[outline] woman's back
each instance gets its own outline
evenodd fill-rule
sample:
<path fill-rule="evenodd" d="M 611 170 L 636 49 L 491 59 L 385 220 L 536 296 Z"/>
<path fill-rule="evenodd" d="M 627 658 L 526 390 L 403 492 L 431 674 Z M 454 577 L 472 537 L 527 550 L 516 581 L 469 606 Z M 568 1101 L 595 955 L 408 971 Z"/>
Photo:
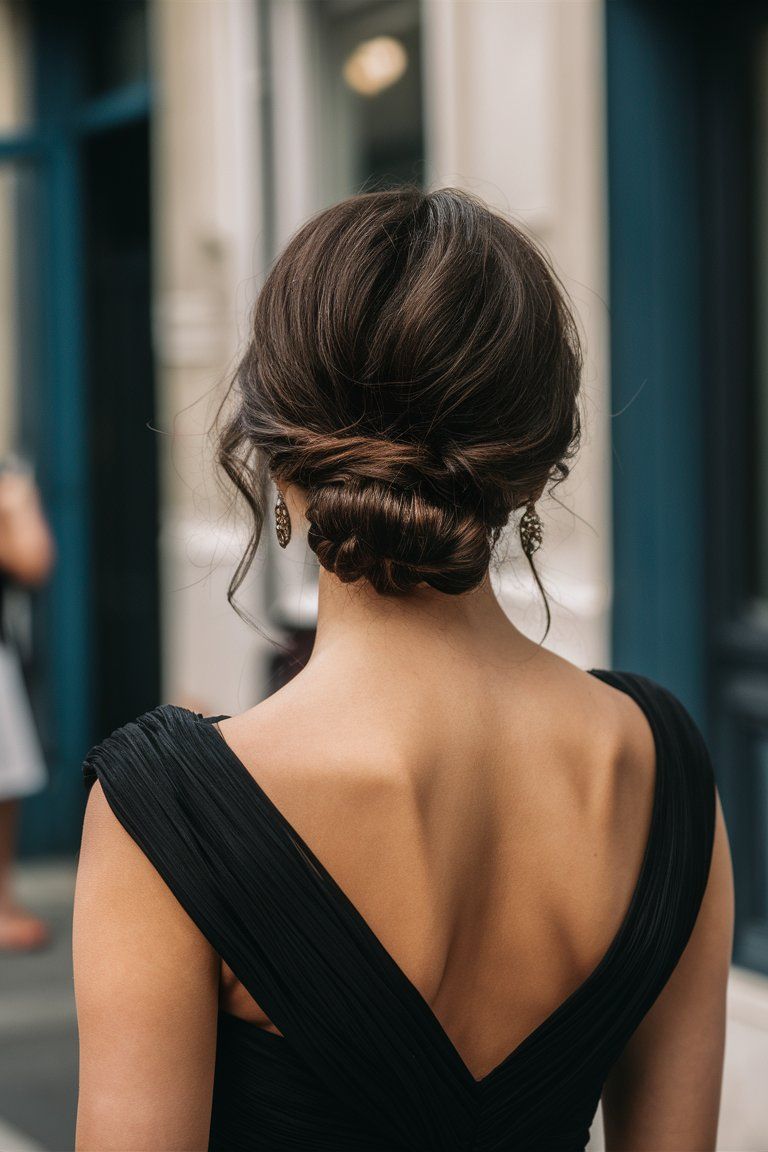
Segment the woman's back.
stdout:
<path fill-rule="evenodd" d="M 617 930 L 636 884 L 649 827 L 655 772 L 654 739 L 643 713 L 626 695 L 533 644 L 463 663 L 443 678 L 443 661 L 426 658 L 422 642 L 419 666 L 398 665 L 397 630 L 389 623 L 386 640 L 367 667 L 319 661 L 253 710 L 218 724 L 224 739 L 320 859 L 434 1011 L 478 1080 L 491 1069 L 592 970 Z M 269 1021 L 239 984 L 226 974 L 224 1008 L 268 1027 Z"/>
<path fill-rule="evenodd" d="M 326 696 L 321 714 L 338 716 L 338 756 L 322 738 L 309 771 L 312 706 L 287 735 L 305 686 L 235 721 L 205 719 L 184 709 L 160 708 L 118 731 L 89 754 L 84 771 L 88 787 L 98 778 L 112 811 L 160 874 L 222 966 L 208 1147 L 232 1151 L 254 1147 L 255 1137 L 271 1149 L 434 1149 L 583 1148 L 606 1077 L 671 976 L 689 940 L 707 885 L 715 831 L 716 797 L 707 749 L 689 715 L 675 697 L 647 678 L 595 669 L 588 675 L 543 652 L 526 662 L 526 683 L 547 681 L 517 693 L 520 719 L 510 726 L 497 722 L 497 751 L 479 740 L 480 755 L 494 766 L 466 768 L 451 743 L 476 748 L 478 726 L 468 699 L 464 719 L 433 730 L 443 758 L 436 768 L 419 737 L 417 758 L 404 767 L 401 724 L 386 731 L 366 716 L 371 746 L 381 737 L 383 757 L 354 754 L 365 728 L 343 725 L 341 696 Z M 482 727 L 494 728 L 475 697 Z M 421 687 L 411 697 L 418 716 Z"/>

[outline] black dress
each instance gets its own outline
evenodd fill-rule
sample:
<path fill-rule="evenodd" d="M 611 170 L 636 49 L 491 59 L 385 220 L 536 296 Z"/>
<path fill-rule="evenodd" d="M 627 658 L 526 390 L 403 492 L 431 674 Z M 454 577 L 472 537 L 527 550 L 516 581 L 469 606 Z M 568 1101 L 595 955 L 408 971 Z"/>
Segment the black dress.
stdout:
<path fill-rule="evenodd" d="M 715 822 L 715 784 L 711 761 L 700 730 L 677 697 L 655 681 L 636 673 L 591 669 L 589 673 L 630 694 L 645 712 L 656 740 L 656 778 L 649 836 L 636 888 L 618 933 L 589 977 L 484 1078 L 476 1081 L 431 1009 L 327 870 L 224 741 L 211 719 L 177 706 L 160 706 L 119 729 L 89 753 L 83 768 L 86 788 L 98 777 L 111 808 L 198 926 L 282 1035 L 220 1011 L 209 1149 L 231 1152 L 251 1149 L 376 1152 L 408 1149 L 465 1152 L 546 1149 L 579 1152 L 585 1147 L 607 1073 L 670 976 L 690 936 L 708 879 Z"/>

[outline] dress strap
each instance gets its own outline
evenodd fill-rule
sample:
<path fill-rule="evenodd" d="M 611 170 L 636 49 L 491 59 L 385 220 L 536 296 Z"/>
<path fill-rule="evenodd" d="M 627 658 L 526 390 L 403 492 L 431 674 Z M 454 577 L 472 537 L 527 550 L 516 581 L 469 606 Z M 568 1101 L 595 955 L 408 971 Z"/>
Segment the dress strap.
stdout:
<path fill-rule="evenodd" d="M 628 978 L 620 982 L 625 986 L 616 992 L 625 998 L 620 1010 L 629 1035 L 662 991 L 690 939 L 707 886 L 713 850 L 716 812 L 716 780 L 711 756 L 700 728 L 677 695 L 651 677 L 632 672 L 590 668 L 590 673 L 630 695 L 644 712 L 653 733 L 656 750 L 656 776 L 655 823 L 648 845 L 642 885 L 636 896 L 636 906 L 629 935 L 622 950 Z"/>
<path fill-rule="evenodd" d="M 416 991 L 386 956 L 370 930 L 352 914 L 322 867 L 234 755 L 210 719 L 177 706 L 163 705 L 123 726 L 89 752 L 82 768 L 87 789 L 98 778 L 111 808 L 215 950 L 272 1021 L 294 1053 L 347 1109 L 359 1110 L 360 1123 L 368 1126 L 377 1115 L 405 1145 L 416 1136 L 422 1147 L 458 1148 L 474 1122 L 467 1085 L 433 1018 L 425 1013 Z"/>
<path fill-rule="evenodd" d="M 175 705 L 161 705 L 119 728 L 89 752 L 83 764 L 83 780 L 88 790 L 98 778 L 110 807 L 214 948 L 284 1036 L 292 1038 L 303 1020 L 300 1010 L 292 1020 L 297 990 L 285 981 L 298 953 L 309 967 L 300 934 L 305 902 L 312 901 L 312 872 L 305 872 L 304 892 L 296 891 L 296 869 L 290 845 L 267 806 L 258 804 L 242 778 L 222 759 L 227 747 L 212 726 L 217 720 Z M 278 926 L 293 920 L 293 936 L 288 940 Z M 322 909 L 315 907 L 313 917 L 322 917 Z"/>

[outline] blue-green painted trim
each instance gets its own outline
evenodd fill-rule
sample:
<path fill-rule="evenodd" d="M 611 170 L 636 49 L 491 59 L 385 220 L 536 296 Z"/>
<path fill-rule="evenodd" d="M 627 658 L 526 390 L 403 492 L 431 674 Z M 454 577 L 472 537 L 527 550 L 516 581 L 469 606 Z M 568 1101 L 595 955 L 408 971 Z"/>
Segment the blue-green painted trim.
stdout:
<path fill-rule="evenodd" d="M 49 675 L 48 722 L 51 740 L 49 789 L 25 800 L 20 850 L 66 851 L 76 848 L 84 803 L 80 767 L 91 733 L 89 574 L 89 531 L 88 422 L 84 338 L 82 180 L 78 137 L 71 131 L 72 113 L 80 97 L 81 72 L 76 36 L 58 12 L 43 6 L 36 26 L 35 103 L 45 147 L 39 170 L 42 188 L 39 226 L 43 273 L 42 284 L 43 352 L 35 454 L 45 505 L 56 543 L 57 557 L 52 579 L 42 595 L 41 616 Z"/>
<path fill-rule="evenodd" d="M 148 82 L 138 82 L 131 85 L 111 91 L 100 97 L 92 99 L 76 114 L 75 123 L 76 129 L 84 134 L 105 131 L 147 118 L 151 110 L 151 90 Z"/>
<path fill-rule="evenodd" d="M 49 280 L 47 286 L 51 299 L 48 333 L 50 363 L 46 441 L 51 479 L 48 496 L 48 509 L 57 543 L 58 558 L 49 598 L 50 650 L 53 714 L 58 763 L 53 766 L 60 797 L 57 807 L 47 804 L 53 823 L 46 841 L 64 850 L 82 807 L 82 786 L 78 769 L 88 745 L 91 728 L 89 573 L 89 536 L 88 415 L 85 395 L 82 212 L 82 194 L 77 143 L 64 138 L 51 150 L 47 187 Z"/>
<path fill-rule="evenodd" d="M 34 158 L 40 155 L 45 146 L 45 138 L 38 132 L 21 132 L 13 135 L 0 135 L 0 162 L 4 162 Z"/>
<path fill-rule="evenodd" d="M 696 80 L 685 28 L 665 6 L 622 0 L 605 5 L 607 61 L 610 316 L 612 412 L 614 580 L 613 663 L 657 677 L 680 694 L 704 726 L 705 719 L 703 425 L 700 355 L 701 320 Z"/>
<path fill-rule="evenodd" d="M 149 82 L 137 82 L 88 101 L 73 110 L 59 110 L 57 131 L 51 132 L 46 124 L 14 133 L 0 133 L 0 162 L 39 157 L 55 144 L 56 136 L 62 131 L 77 134 L 87 135 L 110 130 L 145 119 L 150 115 L 152 103 L 152 92 Z"/>

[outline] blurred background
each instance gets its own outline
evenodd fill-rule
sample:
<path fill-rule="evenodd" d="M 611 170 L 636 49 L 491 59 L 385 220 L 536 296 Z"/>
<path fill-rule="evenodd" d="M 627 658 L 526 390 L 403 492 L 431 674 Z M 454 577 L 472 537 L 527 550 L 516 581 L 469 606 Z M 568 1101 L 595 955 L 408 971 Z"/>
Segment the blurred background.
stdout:
<path fill-rule="evenodd" d="M 269 530 L 240 599 L 261 627 L 250 630 L 228 606 L 225 592 L 244 534 L 213 476 L 209 429 L 246 334 L 249 308 L 272 257 L 307 215 L 350 193 L 408 180 L 473 190 L 532 230 L 552 255 L 579 314 L 586 344 L 587 429 L 572 476 L 544 506 L 545 546 L 537 558 L 555 613 L 546 643 L 582 667 L 611 666 L 647 673 L 671 687 L 691 710 L 710 744 L 730 832 L 738 893 L 720 1149 L 768 1150 L 768 376 L 768 3 L 592 0 L 0 0 L 0 460 L 21 457 L 33 470 L 57 551 L 52 573 L 38 589 L 10 579 L 25 686 L 47 766 L 47 784 L 22 800 L 15 882 L 17 898 L 52 926 L 50 947 L 30 954 L 0 953 L 0 1152 L 73 1147 L 77 1059 L 68 928 L 84 803 L 81 762 L 90 745 L 162 700 L 213 713 L 242 711 L 277 688 L 309 655 L 316 602 L 316 564 L 300 534 L 283 553 Z M 516 625 L 538 640 L 545 615 L 512 545 L 493 578 Z"/>

